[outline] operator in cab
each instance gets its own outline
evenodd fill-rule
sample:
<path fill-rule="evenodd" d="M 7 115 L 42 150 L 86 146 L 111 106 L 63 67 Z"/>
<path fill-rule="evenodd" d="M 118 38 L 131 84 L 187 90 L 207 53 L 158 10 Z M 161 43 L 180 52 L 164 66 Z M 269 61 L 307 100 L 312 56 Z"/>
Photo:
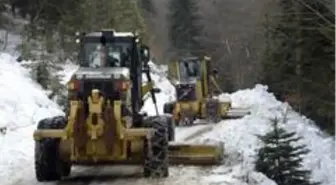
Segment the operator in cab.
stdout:
<path fill-rule="evenodd" d="M 196 77 L 199 75 L 199 69 L 196 67 L 200 67 L 198 66 L 193 62 L 184 61 L 183 63 L 182 61 L 180 66 L 181 68 L 182 73 L 181 71 L 181 76 L 184 80 L 185 79 Z"/>
<path fill-rule="evenodd" d="M 126 54 L 122 53 L 125 55 L 121 56 L 121 52 L 116 48 L 112 46 L 105 46 L 101 44 L 97 44 L 97 45 L 94 51 L 91 53 L 89 61 L 90 61 L 89 66 L 95 68 L 97 68 L 102 67 L 100 68 L 107 67 L 121 67 L 123 66 L 121 62 L 123 61 L 120 61 L 124 58 L 126 58 L 125 56 Z"/>

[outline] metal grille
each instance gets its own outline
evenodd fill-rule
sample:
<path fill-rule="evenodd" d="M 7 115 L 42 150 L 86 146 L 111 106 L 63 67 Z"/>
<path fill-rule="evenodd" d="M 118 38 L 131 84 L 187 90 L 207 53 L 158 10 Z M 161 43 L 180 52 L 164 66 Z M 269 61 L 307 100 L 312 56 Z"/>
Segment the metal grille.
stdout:
<path fill-rule="evenodd" d="M 178 101 L 187 101 L 196 100 L 196 89 L 195 84 L 180 84 L 176 86 L 176 90 L 177 98 Z"/>
<path fill-rule="evenodd" d="M 81 88 L 80 93 L 82 98 L 87 99 L 87 98 L 90 94 L 92 89 L 99 89 L 103 96 L 108 99 L 113 100 L 121 99 L 120 98 L 120 92 L 118 92 L 115 88 L 114 84 L 112 80 L 86 80 L 88 79 L 81 81 Z"/>

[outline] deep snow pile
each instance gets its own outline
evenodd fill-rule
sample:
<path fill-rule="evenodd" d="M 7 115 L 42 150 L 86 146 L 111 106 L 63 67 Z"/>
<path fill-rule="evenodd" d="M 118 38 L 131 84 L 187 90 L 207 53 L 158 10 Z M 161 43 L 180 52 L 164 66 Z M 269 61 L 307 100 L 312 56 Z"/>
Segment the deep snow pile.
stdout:
<path fill-rule="evenodd" d="M 63 70 L 58 72 L 58 75 L 61 76 L 61 84 L 65 85 L 69 80 L 70 82 L 70 79 L 74 73 L 79 67 L 79 66 L 74 64 L 69 61 L 68 61 L 64 64 L 63 69 Z"/>
<path fill-rule="evenodd" d="M 267 92 L 267 86 L 257 85 L 252 89 L 241 90 L 230 95 L 232 101 L 234 106 L 251 107 L 252 114 L 244 117 L 244 119 L 224 121 L 214 127 L 212 131 L 193 141 L 196 142 L 210 143 L 216 141 L 224 141 L 225 145 L 225 153 L 229 156 L 226 160 L 226 164 L 215 170 L 220 175 L 214 175 L 214 178 L 206 178 L 220 181 L 228 176 L 239 176 L 235 180 L 244 178 L 251 179 L 255 178 L 254 165 L 256 149 L 260 147 L 260 141 L 256 138 L 255 134 L 263 134 L 271 129 L 271 125 L 269 119 L 275 117 L 282 118 L 287 111 L 286 122 L 279 124 L 289 131 L 295 131 L 299 136 L 303 137 L 302 144 L 306 144 L 311 151 L 304 159 L 304 167 L 308 169 L 312 170 L 312 180 L 319 181 L 324 185 L 330 185 L 335 184 L 335 142 L 334 137 L 328 136 L 320 131 L 310 120 L 293 111 L 287 103 L 283 103 L 276 100 L 273 94 Z"/>
<path fill-rule="evenodd" d="M 151 62 L 149 63 L 151 70 L 151 77 L 154 82 L 156 87 L 161 89 L 161 92 L 156 94 L 156 97 L 158 108 L 159 113 L 162 114 L 163 112 L 163 107 L 164 103 L 169 102 L 175 100 L 175 90 L 174 88 L 167 78 L 167 67 L 162 65 L 155 65 L 155 64 Z M 150 95 L 148 93 L 147 96 L 147 101 L 145 101 L 144 106 L 142 110 L 143 111 L 147 112 L 148 115 L 154 115 L 156 114 L 155 110 L 153 106 L 153 102 Z M 142 75 L 143 81 L 147 81 L 147 79 L 146 75 Z"/>
<path fill-rule="evenodd" d="M 24 170 L 32 170 L 32 163 L 34 146 L 33 143 L 33 131 L 36 127 L 37 121 L 46 117 L 63 114 L 55 103 L 49 100 L 42 88 L 31 80 L 29 76 L 28 70 L 20 66 L 20 64 L 16 62 L 16 58 L 4 53 L 0 53 L 0 113 L 0 127 L 4 132 L 0 134 L 0 184 L 13 183 L 13 178 L 18 180 L 24 176 Z"/>
<path fill-rule="evenodd" d="M 0 95 L 0 110 L 0 127 L 5 127 L 9 129 L 9 130 L 19 128 L 17 127 L 27 126 L 33 124 L 37 120 L 44 116 L 48 116 L 47 114 L 56 112 L 60 113 L 57 105 L 48 99 L 45 93 L 40 86 L 33 82 L 29 76 L 28 70 L 20 66 L 20 64 L 16 62 L 15 58 L 8 54 L 0 53 L 0 63 L 1 61 L 0 70 Z"/>
<path fill-rule="evenodd" d="M 316 181 L 322 182 L 322 185 L 330 185 L 335 184 L 335 141 L 334 137 L 328 136 L 317 128 L 312 121 L 297 113 L 286 103 L 277 101 L 273 94 L 267 91 L 267 86 L 257 84 L 254 88 L 250 89 L 241 90 L 231 94 L 222 94 L 219 98 L 225 100 L 229 97 L 232 101 L 232 107 L 250 107 L 252 114 L 238 120 L 226 120 L 217 125 L 213 126 L 211 131 L 190 141 L 194 143 L 212 143 L 225 142 L 225 153 L 227 156 L 223 165 L 213 170 L 213 175 L 204 177 L 210 183 L 214 183 L 225 184 L 225 183 L 241 185 L 249 181 L 247 184 L 260 184 L 270 185 L 275 183 L 271 181 L 262 174 L 254 171 L 254 164 L 256 151 L 261 145 L 260 141 L 256 138 L 255 134 L 263 134 L 271 129 L 270 119 L 276 117 L 283 119 L 285 114 L 287 122 L 279 124 L 289 131 L 295 131 L 299 136 L 303 137 L 302 143 L 307 145 L 311 152 L 305 156 L 304 163 L 305 168 L 312 170 L 312 179 Z M 152 71 L 152 77 L 159 88 L 163 91 L 157 95 L 160 114 L 162 112 L 162 107 L 165 102 L 174 100 L 174 89 L 170 82 L 166 78 L 166 66 L 157 66 L 151 63 Z M 145 104 L 145 109 L 152 114 L 155 113 L 150 99 Z"/>

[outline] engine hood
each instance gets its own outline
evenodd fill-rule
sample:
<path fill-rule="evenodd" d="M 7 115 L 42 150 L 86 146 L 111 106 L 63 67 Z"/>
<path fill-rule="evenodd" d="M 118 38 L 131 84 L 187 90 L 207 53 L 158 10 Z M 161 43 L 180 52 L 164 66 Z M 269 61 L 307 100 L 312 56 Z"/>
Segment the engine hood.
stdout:
<path fill-rule="evenodd" d="M 80 67 L 74 74 L 74 76 L 78 79 L 111 79 L 109 78 L 118 79 L 128 79 L 130 78 L 130 74 L 129 69 L 124 67 L 104 68 L 94 68 L 84 67 Z"/>

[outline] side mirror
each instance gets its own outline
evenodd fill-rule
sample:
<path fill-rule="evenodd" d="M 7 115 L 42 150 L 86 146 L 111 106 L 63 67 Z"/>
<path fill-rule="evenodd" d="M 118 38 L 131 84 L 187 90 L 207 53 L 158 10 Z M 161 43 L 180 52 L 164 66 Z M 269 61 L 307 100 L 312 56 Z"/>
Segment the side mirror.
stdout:
<path fill-rule="evenodd" d="M 140 56 L 142 60 L 145 60 L 143 61 L 148 62 L 150 59 L 150 50 L 148 46 L 144 45 L 142 45 L 140 49 L 140 55 L 142 56 Z"/>

